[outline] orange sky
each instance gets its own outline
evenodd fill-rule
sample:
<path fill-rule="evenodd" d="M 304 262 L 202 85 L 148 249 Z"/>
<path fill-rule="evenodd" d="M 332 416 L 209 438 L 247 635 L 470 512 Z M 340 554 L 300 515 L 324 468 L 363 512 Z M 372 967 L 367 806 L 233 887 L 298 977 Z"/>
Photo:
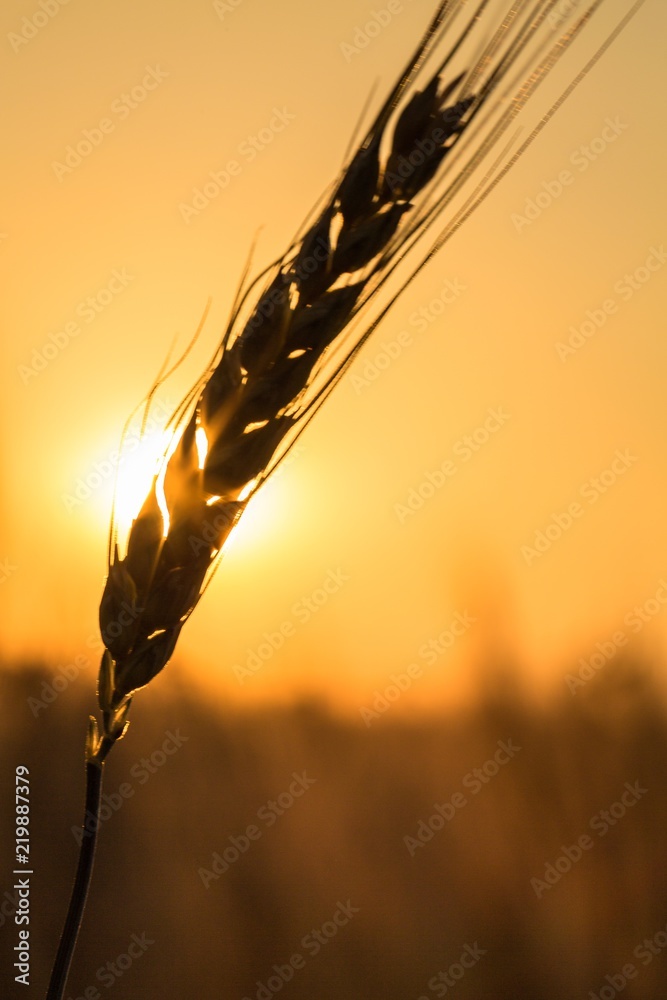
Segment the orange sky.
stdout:
<path fill-rule="evenodd" d="M 309 689 L 360 707 L 414 663 L 411 698 L 426 703 L 459 690 L 488 649 L 514 652 L 535 678 L 548 676 L 562 686 L 569 655 L 590 655 L 617 632 L 666 647 L 667 575 L 665 354 L 667 196 L 663 179 L 666 7 L 648 0 L 641 13 L 492 198 L 420 276 L 376 334 L 303 438 L 289 465 L 253 502 L 211 587 L 178 643 L 184 669 L 242 699 Z M 124 420 L 146 391 L 176 333 L 186 343 L 210 295 L 214 303 L 192 368 L 161 402 L 167 408 L 214 347 L 252 241 L 259 232 L 258 262 L 279 252 L 339 166 L 365 97 L 376 80 L 387 87 L 434 8 L 431 0 L 407 1 L 363 51 L 348 52 L 371 9 L 357 0 L 328 4 L 242 0 L 228 4 L 142 3 L 68 4 L 32 31 L 38 3 L 11 1 L 1 10 L 4 76 L 10 97 L 1 110 L 7 146 L 0 220 L 3 304 L 1 549 L 2 652 L 8 657 L 40 653 L 61 664 L 78 656 L 94 673 L 96 616 L 104 577 L 113 459 Z M 630 4 L 611 0 L 555 83 L 555 95 Z M 66 152 L 87 133 L 92 150 L 78 163 Z M 214 171 L 225 190 L 195 200 Z M 548 531 L 548 551 L 534 553 L 537 531 Z"/>

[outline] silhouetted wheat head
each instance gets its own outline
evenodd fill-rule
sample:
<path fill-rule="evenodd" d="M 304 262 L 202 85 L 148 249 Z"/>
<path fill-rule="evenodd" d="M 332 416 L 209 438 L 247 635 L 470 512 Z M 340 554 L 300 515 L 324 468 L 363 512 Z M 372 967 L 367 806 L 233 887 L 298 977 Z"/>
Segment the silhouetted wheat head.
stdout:
<path fill-rule="evenodd" d="M 244 276 L 216 357 L 174 414 L 172 438 L 120 557 L 116 529 L 112 521 L 108 578 L 101 603 L 100 622 L 105 645 L 99 682 L 99 701 L 105 719 L 101 738 L 92 719 L 88 755 L 102 759 L 124 730 L 132 693 L 146 684 L 169 662 L 182 627 L 199 601 L 229 535 L 251 497 L 280 462 L 386 312 L 418 272 L 484 200 L 639 7 L 637 3 L 520 146 L 509 131 L 520 112 L 601 3 L 597 0 L 563 28 L 562 4 L 554 0 L 519 0 L 499 8 L 484 0 L 474 7 L 465 0 L 442 1 L 410 60 L 344 168 L 283 255 L 248 285 Z M 382 289 L 385 300 L 370 321 L 367 307 Z M 421 242 L 444 219 L 444 225 L 428 249 Z"/>

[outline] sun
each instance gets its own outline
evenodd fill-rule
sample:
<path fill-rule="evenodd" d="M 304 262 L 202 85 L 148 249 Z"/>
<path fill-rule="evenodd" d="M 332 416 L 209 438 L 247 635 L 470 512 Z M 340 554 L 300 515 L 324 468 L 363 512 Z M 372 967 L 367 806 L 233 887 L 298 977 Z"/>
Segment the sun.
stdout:
<path fill-rule="evenodd" d="M 171 413 L 156 408 L 144 421 L 140 419 L 132 420 L 126 429 L 121 442 L 116 473 L 113 503 L 113 515 L 119 541 L 122 545 L 150 490 L 154 478 L 158 473 L 164 458 L 173 447 L 175 437 L 173 427 L 166 427 Z"/>

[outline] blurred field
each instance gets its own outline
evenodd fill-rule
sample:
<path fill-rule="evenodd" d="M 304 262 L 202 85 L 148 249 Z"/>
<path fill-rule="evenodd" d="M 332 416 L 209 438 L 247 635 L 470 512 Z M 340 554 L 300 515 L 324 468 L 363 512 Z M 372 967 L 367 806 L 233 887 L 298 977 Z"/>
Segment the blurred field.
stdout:
<path fill-rule="evenodd" d="M 650 671 L 640 664 L 615 661 L 583 689 L 541 707 L 530 705 L 510 676 L 480 698 L 475 709 L 427 720 L 403 719 L 398 705 L 372 724 L 336 718 L 320 705 L 233 713 L 188 696 L 176 669 L 136 700 L 129 735 L 112 753 L 106 772 L 107 817 L 102 827 L 93 886 L 67 997 L 228 999 L 285 998 L 414 1000 L 451 995 L 460 1000 L 542 1000 L 596 996 L 646 1000 L 662 996 L 666 970 L 667 878 L 664 849 L 667 820 L 667 716 Z M 47 673 L 30 668 L 0 674 L 0 707 L 3 820 L 0 835 L 2 996 L 43 997 L 78 853 L 73 832 L 81 823 L 84 719 L 93 705 L 92 678 L 80 678 L 35 717 L 27 699 L 39 698 Z M 32 804 L 31 986 L 19 987 L 10 971 L 17 931 L 11 915 L 14 768 L 21 763 L 30 767 Z M 435 819 L 429 842 L 415 847 L 419 823 L 437 815 L 435 805 L 452 819 Z M 552 886 L 544 882 L 547 863 L 553 863 Z M 136 958 L 124 959 L 134 935 Z M 584 838 L 579 860 L 571 847 Z"/>

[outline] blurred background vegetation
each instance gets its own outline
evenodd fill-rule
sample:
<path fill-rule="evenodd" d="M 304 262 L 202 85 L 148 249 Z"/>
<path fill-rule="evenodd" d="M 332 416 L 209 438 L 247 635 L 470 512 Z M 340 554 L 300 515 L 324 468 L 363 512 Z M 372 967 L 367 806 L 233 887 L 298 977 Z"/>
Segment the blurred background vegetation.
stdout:
<path fill-rule="evenodd" d="M 177 664 L 135 700 L 129 736 L 112 752 L 106 771 L 107 815 L 100 832 L 94 880 L 67 996 L 137 998 L 194 996 L 219 1000 L 265 997 L 407 1000 L 440 996 L 526 1000 L 611 995 L 629 962 L 637 972 L 620 991 L 628 1000 L 661 997 L 666 970 L 660 942 L 667 942 L 667 867 L 663 858 L 667 816 L 667 716 L 658 683 L 647 664 L 618 657 L 581 689 L 535 704 L 509 668 L 481 689 L 475 705 L 430 716 L 408 716 L 398 704 L 368 726 L 314 702 L 243 710 L 205 702 L 191 694 Z M 91 677 L 77 679 L 43 709 L 47 670 L 28 665 L 0 673 L 0 747 L 3 789 L 1 922 L 2 996 L 43 996 L 62 923 L 77 857 L 76 830 L 82 821 L 84 720 L 94 704 Z M 19 988 L 9 973 L 18 932 L 11 916 L 13 852 L 12 774 L 19 763 L 30 767 L 32 808 L 31 986 Z M 458 791 L 467 803 L 419 849 L 405 841 Z M 521 748 L 498 769 L 488 765 L 481 789 L 467 775 L 493 758 L 500 740 Z M 133 935 L 144 942 L 144 950 L 119 977 L 106 966 L 127 953 Z M 571 867 L 562 853 L 584 835 L 593 843 Z M 289 786 L 303 772 L 312 783 L 290 806 Z M 632 806 L 619 806 L 627 782 L 646 790 Z M 484 953 L 457 982 L 466 946 Z M 549 888 L 544 881 L 549 862 L 566 870 Z M 301 954 L 289 982 L 284 967 Z M 355 909 L 345 924 L 339 903 Z M 215 857 L 232 860 L 224 872 Z M 249 825 L 260 832 L 244 841 Z"/>

